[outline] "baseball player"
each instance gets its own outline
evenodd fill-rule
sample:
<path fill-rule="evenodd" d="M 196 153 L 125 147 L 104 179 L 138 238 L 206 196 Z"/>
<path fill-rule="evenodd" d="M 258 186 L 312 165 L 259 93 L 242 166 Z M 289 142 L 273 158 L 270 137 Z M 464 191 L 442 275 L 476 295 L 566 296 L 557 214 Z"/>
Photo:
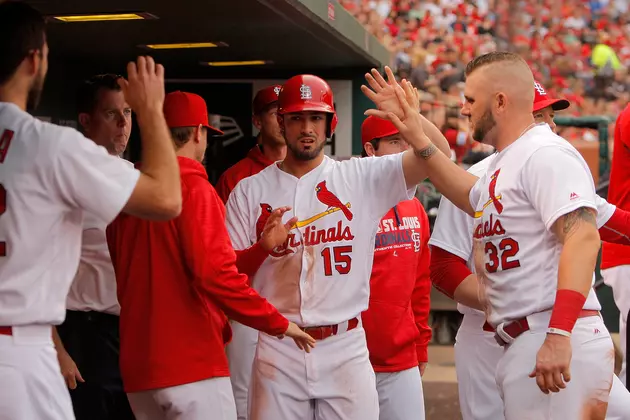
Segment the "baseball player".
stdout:
<path fill-rule="evenodd" d="M 324 155 L 324 143 L 334 132 L 337 122 L 332 91 L 325 81 L 313 75 L 301 75 L 290 78 L 283 86 L 278 101 L 279 122 L 287 144 L 287 154 L 284 160 L 240 181 L 230 195 L 227 206 L 227 225 L 235 249 L 244 249 L 255 243 L 269 209 L 289 204 L 293 207 L 285 216 L 298 218 L 285 243 L 272 251 L 253 278 L 253 286 L 286 316 L 319 341 L 316 346 L 306 357 L 285 343 L 260 333 L 255 352 L 244 349 L 242 361 L 252 367 L 248 399 L 250 419 L 377 419 L 379 413 L 374 373 L 371 366 L 360 314 L 368 308 L 369 286 L 375 237 L 380 219 L 398 202 L 411 199 L 417 183 L 426 177 L 417 156 L 410 150 L 394 155 L 337 162 Z M 439 145 L 444 152 L 449 151 L 447 141 Z M 255 334 L 251 339 L 251 349 L 256 340 Z"/>
<path fill-rule="evenodd" d="M 458 309 L 464 316 L 456 338 L 455 355 L 460 405 L 464 420 L 503 419 L 503 403 L 495 381 L 496 361 L 500 359 L 503 351 L 494 338 L 494 333 L 482 330 L 486 319 L 484 313 L 459 303 Z M 475 220 L 443 197 L 440 203 L 438 214 L 429 243 L 432 247 L 431 271 L 433 279 L 441 290 L 451 289 L 443 283 L 457 282 L 469 276 L 474 268 L 472 258 L 472 233 Z M 536 81 L 533 115 L 537 123 L 546 123 L 555 131 L 554 115 L 556 111 L 568 108 L 570 104 L 567 100 L 549 98 L 543 86 Z M 628 233 L 630 224 L 622 223 L 612 228 L 606 223 L 626 216 L 612 216 L 622 212 L 596 195 L 598 213 L 597 222 L 602 239 L 609 237 L 610 232 Z M 630 412 L 629 395 L 616 376 L 614 377 L 606 417 L 608 419 L 625 419 Z M 467 170 L 475 176 L 482 176 L 496 155 L 495 153 Z"/>
<path fill-rule="evenodd" d="M 291 323 L 247 285 L 247 275 L 237 273 L 236 258 L 224 226 L 225 208 L 208 180 L 206 172 L 201 162 L 205 154 L 208 134 L 223 134 L 209 124 L 206 103 L 199 95 L 177 91 L 166 95 L 164 113 L 176 147 L 181 174 L 184 202 L 181 216 L 167 223 L 144 221 L 136 217 L 121 214 L 108 228 L 107 234 L 118 286 L 118 295 L 121 307 L 121 373 L 133 412 L 138 420 L 180 419 L 185 420 L 201 420 L 209 417 L 236 420 L 236 414 L 224 344 L 229 340 L 230 330 L 225 314 L 274 337 L 286 335 L 293 338 L 300 349 L 308 349 L 316 341 Z M 285 209 L 278 209 L 271 215 L 272 221 L 286 238 L 286 228 L 278 222 Z"/>
<path fill-rule="evenodd" d="M 53 335 L 62 372 L 71 391 L 74 412 L 77 419 L 134 419 L 127 398 L 123 390 L 119 367 L 119 320 L 120 308 L 116 296 L 116 281 L 108 250 L 104 223 L 88 213 L 84 218 L 83 225 L 81 259 L 67 299 L 66 320 L 57 329 L 59 333 Z M 132 112 L 117 81 L 121 76 L 110 74 L 93 76 L 80 86 L 77 97 L 78 119 L 86 136 L 99 145 L 105 147 L 111 156 L 120 156 L 126 148 L 131 129 Z M 84 382 L 77 389 L 77 381 Z"/>
<path fill-rule="evenodd" d="M 430 255 L 428 246 L 429 234 L 429 219 L 421 203 L 415 197 L 411 200 L 402 201 L 389 210 L 379 223 L 375 243 L 374 258 L 370 286 L 370 298 L 368 310 L 362 314 L 362 322 L 365 330 L 370 359 L 375 372 L 381 420 L 410 420 L 424 419 L 424 403 L 421 377 L 427 364 L 428 355 L 427 347 L 433 333 L 428 324 L 431 286 L 429 272 Z M 362 123 L 363 156 L 387 156 L 407 150 L 409 146 L 402 138 L 395 127 L 390 121 L 371 116 Z"/>
<path fill-rule="evenodd" d="M 532 73 L 523 59 L 513 53 L 493 52 L 476 58 L 467 65 L 465 95 L 462 114 L 469 118 L 474 139 L 492 145 L 498 153 L 480 179 L 456 165 L 436 150 L 423 130 L 412 88 L 405 82 L 405 91 L 398 86 L 394 89 L 406 114 L 402 121 L 394 114 L 370 110 L 370 115 L 388 115 L 408 142 L 419 149 L 434 184 L 447 198 L 476 219 L 473 234 L 473 261 L 479 281 L 469 278 L 458 286 L 461 302 L 486 311 L 486 330 L 495 330 L 495 338 L 505 347 L 496 365 L 496 380 L 504 402 L 505 419 L 604 418 L 613 377 L 614 350 L 610 336 L 599 314 L 600 305 L 590 284 L 600 245 L 596 222 L 595 190 L 589 168 L 577 150 L 555 135 L 546 124 L 537 125 L 531 113 L 534 98 Z"/>
<path fill-rule="evenodd" d="M 164 92 L 164 69 L 149 58 L 142 57 L 128 65 L 128 81 L 120 81 L 127 102 L 137 113 L 144 147 L 142 172 L 135 170 L 71 128 L 44 123 L 25 111 L 37 105 L 47 71 L 48 46 L 46 40 L 44 19 L 38 12 L 22 2 L 8 1 L 0 5 L 0 142 L 0 290 L 0 416 L 9 419 L 74 419 L 68 390 L 62 377 L 52 339 L 52 326 L 64 321 L 67 295 L 79 262 L 84 211 L 108 224 L 120 211 L 150 218 L 166 220 L 178 215 L 181 210 L 181 190 L 177 163 L 162 111 Z"/>
<path fill-rule="evenodd" d="M 253 112 L 252 120 L 254 125 L 259 131 L 256 145 L 248 152 L 247 156 L 225 171 L 219 179 L 216 186 L 217 192 L 225 204 L 230 193 L 241 179 L 250 176 L 259 172 L 276 161 L 284 159 L 286 152 L 286 145 L 277 120 L 277 105 L 278 95 L 281 89 L 281 85 L 272 85 L 258 91 L 254 98 L 252 106 Z M 234 380 L 234 371 L 232 375 Z"/>
<path fill-rule="evenodd" d="M 619 327 L 621 348 L 623 356 L 622 368 L 619 376 L 624 384 L 629 388 L 627 368 L 627 330 L 628 314 L 630 310 L 630 248 L 611 243 L 604 243 L 602 251 L 601 272 L 605 283 L 612 288 L 615 302 L 620 311 Z M 630 152 L 630 106 L 627 107 L 620 113 L 616 121 L 614 137 L 614 144 L 608 195 L 610 202 L 625 210 L 630 210 L 630 198 L 628 194 L 630 190 L 629 178 Z"/>

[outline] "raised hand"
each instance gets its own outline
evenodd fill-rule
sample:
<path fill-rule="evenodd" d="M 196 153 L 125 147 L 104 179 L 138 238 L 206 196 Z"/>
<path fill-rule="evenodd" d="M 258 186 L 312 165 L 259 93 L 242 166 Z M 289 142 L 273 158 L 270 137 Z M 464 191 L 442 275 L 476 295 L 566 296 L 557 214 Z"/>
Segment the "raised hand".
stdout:
<path fill-rule="evenodd" d="M 139 56 L 136 62 L 129 62 L 127 68 L 128 76 L 127 80 L 120 78 L 118 82 L 124 94 L 126 100 L 135 112 L 140 113 L 147 111 L 157 111 L 162 112 L 165 95 L 164 76 L 164 67 L 159 64 L 156 65 L 153 59 L 150 57 Z"/>
<path fill-rule="evenodd" d="M 415 90 L 409 82 L 403 81 L 402 87 L 398 83 L 393 89 L 399 106 L 402 111 L 402 117 L 399 117 L 396 113 L 373 110 L 366 111 L 366 114 L 374 115 L 391 121 L 399 131 L 401 135 L 412 147 L 415 151 L 420 151 L 428 147 L 432 144 L 429 138 L 424 131 L 423 126 L 423 118 L 420 114 L 417 107 L 418 101 L 418 97 Z"/>
<path fill-rule="evenodd" d="M 285 333 L 285 335 L 291 337 L 299 348 L 309 353 L 311 348 L 315 347 L 315 339 L 301 329 L 294 323 L 290 322 L 288 328 Z"/>
<path fill-rule="evenodd" d="M 284 244 L 290 231 L 297 221 L 297 217 L 293 217 L 286 223 L 282 224 L 282 216 L 292 208 L 287 206 L 273 210 L 271 214 L 268 218 L 261 234 L 260 241 L 262 247 L 268 252 L 279 246 Z"/>
<path fill-rule="evenodd" d="M 387 77 L 387 82 L 376 69 L 372 69 L 370 73 L 366 73 L 365 77 L 370 87 L 362 85 L 361 89 L 366 96 L 376 105 L 377 110 L 370 110 L 366 111 L 366 115 L 374 115 L 383 119 L 386 113 L 391 112 L 398 116 L 399 118 L 403 118 L 403 112 L 395 93 L 395 87 L 399 85 L 391 69 L 386 65 L 385 70 Z"/>

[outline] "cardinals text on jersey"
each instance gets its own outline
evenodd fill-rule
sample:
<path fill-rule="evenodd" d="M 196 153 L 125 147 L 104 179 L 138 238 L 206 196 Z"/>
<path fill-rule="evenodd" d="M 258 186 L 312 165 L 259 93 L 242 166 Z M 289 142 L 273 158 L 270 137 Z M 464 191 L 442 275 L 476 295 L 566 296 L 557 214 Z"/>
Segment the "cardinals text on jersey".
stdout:
<path fill-rule="evenodd" d="M 259 173 L 240 182 L 230 196 L 227 206 L 227 225 L 235 249 L 244 249 L 256 242 L 272 209 L 288 205 L 293 209 L 285 215 L 285 220 L 295 215 L 298 219 L 284 244 L 275 248 L 253 278 L 252 285 L 288 318 L 302 326 L 336 324 L 355 317 L 368 307 L 369 284 L 376 232 L 380 218 L 398 202 L 411 198 L 413 191 L 407 191 L 402 170 L 401 154 L 379 158 L 352 159 L 339 162 L 326 157 L 318 167 L 299 179 L 280 170 L 277 165 L 272 165 Z"/>

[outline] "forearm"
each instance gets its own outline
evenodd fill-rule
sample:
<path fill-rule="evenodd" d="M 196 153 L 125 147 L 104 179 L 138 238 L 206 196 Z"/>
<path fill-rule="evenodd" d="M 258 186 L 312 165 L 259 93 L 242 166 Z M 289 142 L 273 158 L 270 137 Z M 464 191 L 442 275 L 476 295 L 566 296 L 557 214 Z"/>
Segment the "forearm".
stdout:
<path fill-rule="evenodd" d="M 479 280 L 474 272 L 464 279 L 456 289 L 454 293 L 454 299 L 455 301 L 471 308 L 483 311 L 484 309 L 484 302 L 482 302 L 479 287 Z"/>
<path fill-rule="evenodd" d="M 592 230 L 578 232 L 567 239 L 564 244 L 560 256 L 558 274 L 558 290 L 566 289 L 578 292 L 586 297 L 589 293 L 592 285 L 592 276 L 595 269 L 598 254 L 600 247 L 600 241 L 596 230 Z"/>
<path fill-rule="evenodd" d="M 469 196 L 471 188 L 474 186 L 478 178 L 463 169 L 451 161 L 449 157 L 437 150 L 427 157 L 423 157 L 422 153 L 411 150 L 404 151 L 403 161 L 403 165 L 407 187 L 413 187 L 422 181 L 428 176 L 438 191 L 458 207 L 470 215 L 474 215 L 474 210 L 470 204 Z M 428 147 L 436 147 L 432 145 Z"/>
<path fill-rule="evenodd" d="M 451 150 L 448 141 L 438 127 L 421 114 L 420 115 L 422 122 L 422 127 L 424 131 L 427 136 L 436 147 L 443 153 L 447 156 L 450 156 Z"/>
<path fill-rule="evenodd" d="M 137 110 L 137 119 L 141 135 L 142 147 L 142 159 L 141 172 L 153 180 L 155 193 L 159 200 L 164 202 L 181 201 L 181 183 L 179 173 L 179 167 L 170 133 L 165 120 L 162 109 Z"/>
<path fill-rule="evenodd" d="M 66 351 L 62 341 L 58 333 L 56 326 L 53 326 L 52 331 L 52 337 L 55 348 L 58 352 L 62 351 Z"/>
<path fill-rule="evenodd" d="M 251 280 L 262 264 L 269 255 L 269 252 L 264 249 L 260 242 L 258 242 L 247 249 L 236 251 L 236 265 L 239 272 L 247 275 L 250 279 L 249 283 L 251 284 Z"/>

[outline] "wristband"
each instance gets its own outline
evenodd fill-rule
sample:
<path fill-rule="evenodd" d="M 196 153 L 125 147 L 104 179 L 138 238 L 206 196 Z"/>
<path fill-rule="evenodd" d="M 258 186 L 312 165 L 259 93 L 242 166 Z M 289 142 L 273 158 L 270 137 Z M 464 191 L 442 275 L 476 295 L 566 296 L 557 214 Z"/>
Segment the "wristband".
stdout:
<path fill-rule="evenodd" d="M 553 328 L 549 327 L 547 331 L 547 334 L 554 334 L 563 336 L 567 337 L 571 337 L 571 333 L 567 331 L 562 330 L 557 328 Z"/>
<path fill-rule="evenodd" d="M 549 328 L 570 333 L 572 330 L 584 306 L 586 299 L 586 297 L 577 291 L 569 289 L 561 289 L 557 291 L 554 305 L 549 324 Z"/>

